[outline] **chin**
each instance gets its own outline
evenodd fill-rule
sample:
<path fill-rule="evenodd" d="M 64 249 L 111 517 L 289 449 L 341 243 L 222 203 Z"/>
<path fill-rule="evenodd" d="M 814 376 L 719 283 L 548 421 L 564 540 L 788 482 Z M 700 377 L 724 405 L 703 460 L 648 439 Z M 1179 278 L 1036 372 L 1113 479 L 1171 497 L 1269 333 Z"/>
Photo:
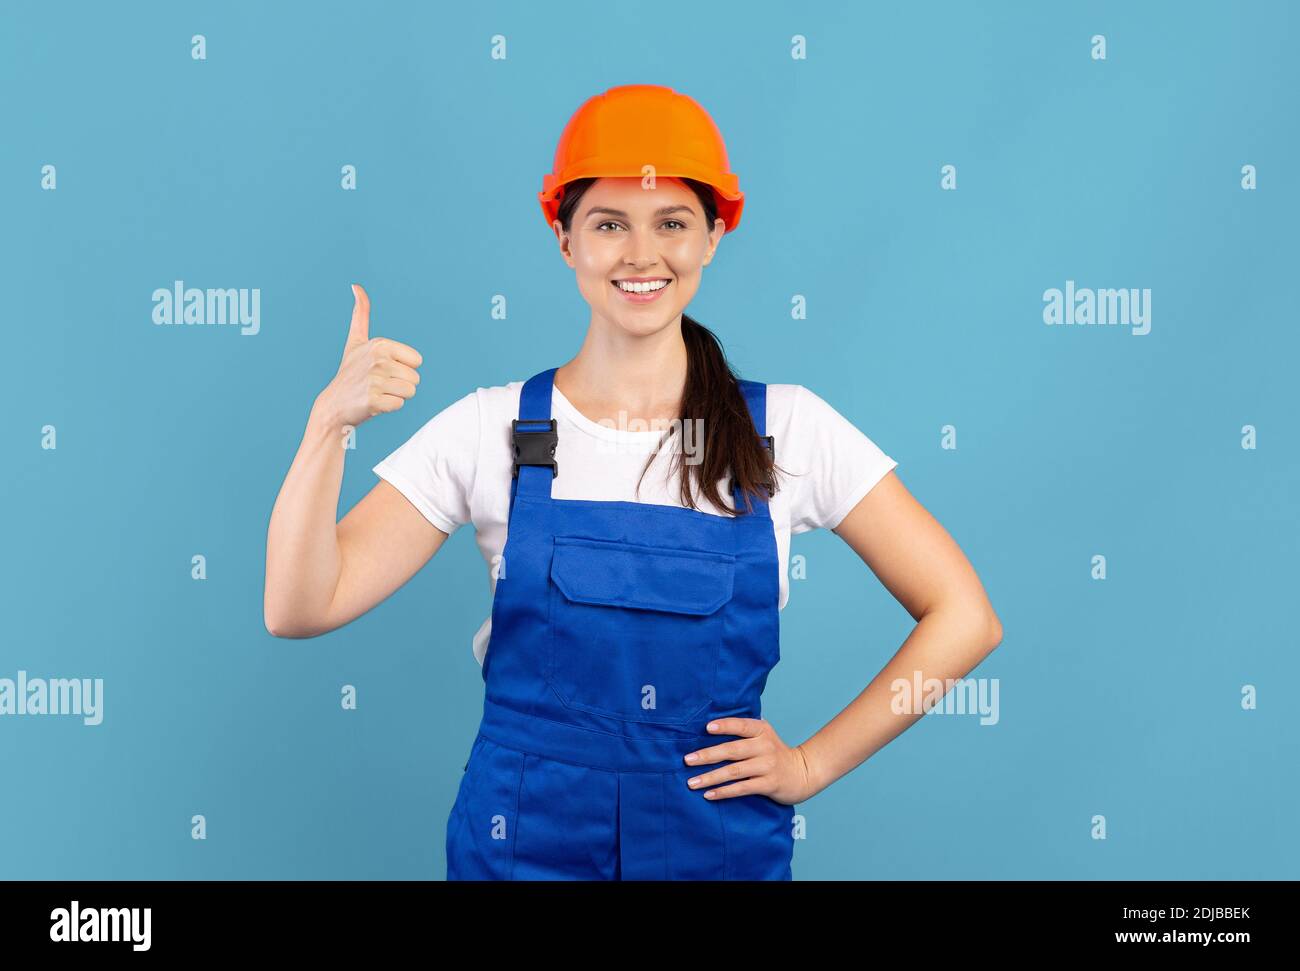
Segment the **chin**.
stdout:
<path fill-rule="evenodd" d="M 610 317 L 619 329 L 632 336 L 641 337 L 647 336 L 660 332 L 677 319 L 678 314 L 675 312 L 667 315 L 655 314 L 652 318 L 649 314 L 640 318 L 618 315 Z"/>

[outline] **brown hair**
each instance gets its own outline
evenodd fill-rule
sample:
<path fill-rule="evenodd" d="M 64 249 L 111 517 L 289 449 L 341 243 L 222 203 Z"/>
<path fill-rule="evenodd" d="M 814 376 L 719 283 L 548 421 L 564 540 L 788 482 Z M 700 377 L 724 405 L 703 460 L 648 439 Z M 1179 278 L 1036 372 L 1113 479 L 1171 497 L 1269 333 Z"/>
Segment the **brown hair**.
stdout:
<path fill-rule="evenodd" d="M 719 495 L 718 484 L 729 472 L 744 497 L 746 511 L 751 510 L 750 499 L 762 487 L 774 494 L 777 488 L 772 459 L 758 436 L 748 406 L 716 334 L 683 312 L 680 327 L 687 354 L 687 372 L 678 414 L 682 422 L 699 417 L 703 426 L 702 461 L 689 466 L 702 497 L 719 509 L 731 510 Z M 581 178 L 565 184 L 556 216 L 568 233 L 579 201 L 596 178 Z M 712 228 L 718 210 L 711 186 L 685 177 L 682 181 L 694 191 L 703 206 L 706 227 Z M 681 502 L 688 508 L 697 508 L 692 493 L 690 475 L 681 477 Z M 678 448 L 676 466 L 680 469 L 685 448 Z M 642 472 L 642 479 L 658 454 L 651 456 Z"/>

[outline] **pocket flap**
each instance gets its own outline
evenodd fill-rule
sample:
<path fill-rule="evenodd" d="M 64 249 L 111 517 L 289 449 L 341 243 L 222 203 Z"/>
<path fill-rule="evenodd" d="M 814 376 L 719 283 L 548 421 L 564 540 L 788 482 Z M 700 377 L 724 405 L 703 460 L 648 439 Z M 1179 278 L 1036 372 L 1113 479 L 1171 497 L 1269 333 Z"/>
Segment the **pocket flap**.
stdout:
<path fill-rule="evenodd" d="M 607 606 L 616 606 L 697 615 L 711 614 L 732 598 L 733 591 L 735 556 L 730 554 L 666 548 L 572 537 L 556 536 L 550 576 L 567 599 L 574 602 Z"/>

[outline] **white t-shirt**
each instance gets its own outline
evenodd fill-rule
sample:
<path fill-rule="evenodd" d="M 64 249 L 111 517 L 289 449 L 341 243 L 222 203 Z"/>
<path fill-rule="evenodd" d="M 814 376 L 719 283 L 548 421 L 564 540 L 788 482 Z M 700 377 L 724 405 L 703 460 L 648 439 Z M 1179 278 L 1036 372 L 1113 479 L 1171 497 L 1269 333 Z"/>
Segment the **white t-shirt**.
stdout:
<path fill-rule="evenodd" d="M 512 474 L 511 420 L 518 417 L 522 380 L 500 386 L 482 387 L 444 408 L 372 469 L 402 493 L 434 526 L 449 534 L 472 521 L 494 595 L 496 580 L 494 567 L 506 540 Z M 769 504 L 779 560 L 779 608 L 787 604 L 790 536 L 819 528 L 834 529 L 852 509 L 897 463 L 827 402 L 800 384 L 767 384 L 766 434 L 773 435 L 780 487 Z M 646 471 L 636 495 L 637 480 L 664 431 L 629 431 L 593 421 L 585 416 L 554 386 L 551 415 L 557 420 L 558 443 L 555 456 L 560 474 L 551 481 L 553 498 L 641 502 L 682 507 L 678 481 L 666 482 L 673 447 L 664 447 Z M 490 640 L 491 613 L 473 638 L 473 653 L 481 665 Z M 724 514 L 696 493 L 697 507 L 705 513 Z M 727 481 L 721 481 L 719 493 L 731 502 Z"/>

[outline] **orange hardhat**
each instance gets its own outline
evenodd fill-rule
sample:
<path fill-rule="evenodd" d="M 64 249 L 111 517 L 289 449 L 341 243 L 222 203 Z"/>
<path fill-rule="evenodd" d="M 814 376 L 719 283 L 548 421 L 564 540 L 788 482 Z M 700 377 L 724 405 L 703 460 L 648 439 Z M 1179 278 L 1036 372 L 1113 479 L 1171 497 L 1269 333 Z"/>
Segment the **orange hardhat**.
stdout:
<path fill-rule="evenodd" d="M 645 177 L 645 166 L 653 166 L 654 176 L 688 178 L 711 185 L 727 233 L 737 228 L 745 200 L 736 175 L 730 172 L 724 141 L 712 118 L 695 100 L 668 87 L 656 85 L 622 85 L 590 98 L 574 113 L 563 130 L 555 154 L 553 172 L 545 174 L 539 198 L 548 226 L 556 219 L 565 184 L 576 179 L 598 177 Z"/>

